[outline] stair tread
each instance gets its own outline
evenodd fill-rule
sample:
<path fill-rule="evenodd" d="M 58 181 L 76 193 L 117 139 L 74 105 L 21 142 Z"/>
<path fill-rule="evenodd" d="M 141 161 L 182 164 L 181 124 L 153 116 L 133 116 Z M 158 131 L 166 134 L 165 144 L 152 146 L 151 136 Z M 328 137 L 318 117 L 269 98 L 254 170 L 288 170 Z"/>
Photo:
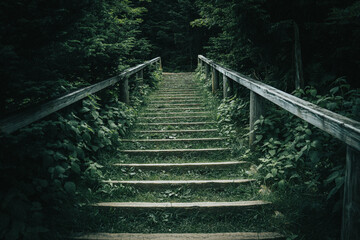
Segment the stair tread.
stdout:
<path fill-rule="evenodd" d="M 239 207 L 247 207 L 267 205 L 272 203 L 260 200 L 255 200 L 253 201 L 245 201 L 223 202 L 101 202 L 93 204 L 91 206 L 106 207 L 111 207 L 132 208 L 206 208 Z"/>
<path fill-rule="evenodd" d="M 206 148 L 204 149 L 157 149 L 139 150 L 119 150 L 120 152 L 125 153 L 173 153 L 180 152 L 178 153 L 187 152 L 207 152 L 220 151 L 224 151 L 232 149 L 230 148 Z"/>
<path fill-rule="evenodd" d="M 201 167 L 220 166 L 230 166 L 244 164 L 248 163 L 249 162 L 241 161 L 230 161 L 226 162 L 206 162 L 186 163 L 153 163 L 139 164 L 135 163 L 129 164 L 118 163 L 114 164 L 114 166 L 127 167 L 194 167 L 192 166 L 196 167 L 200 166 Z"/>
<path fill-rule="evenodd" d="M 149 130 L 135 131 L 132 132 L 136 133 L 185 133 L 202 132 L 216 132 L 219 130 L 217 129 L 185 129 L 181 130 Z"/>
<path fill-rule="evenodd" d="M 227 179 L 225 180 L 109 180 L 103 181 L 104 183 L 123 184 L 132 184 L 137 185 L 135 184 L 144 185 L 168 185 L 195 184 L 213 184 L 211 183 L 218 184 L 232 184 L 239 183 L 237 184 L 243 183 L 247 183 L 255 181 L 255 179 L 233 179 L 231 180 Z"/>
<path fill-rule="evenodd" d="M 81 236 L 73 238 L 76 239 L 101 240 L 164 240 L 220 240 L 263 240 L 280 239 L 285 237 L 279 233 L 273 232 L 228 232 L 226 233 L 95 233 L 85 234 Z"/>
<path fill-rule="evenodd" d="M 120 141 L 125 142 L 170 142 L 193 141 L 213 141 L 224 140 L 228 138 L 218 137 L 216 138 L 191 138 L 173 139 L 123 139 Z"/>
<path fill-rule="evenodd" d="M 167 123 L 169 122 L 162 123 L 164 122 L 158 123 L 151 123 L 141 122 L 137 124 L 140 125 L 151 125 L 149 126 L 156 125 L 154 126 L 159 125 L 203 125 L 210 124 L 214 124 L 217 122 L 175 122 Z"/>

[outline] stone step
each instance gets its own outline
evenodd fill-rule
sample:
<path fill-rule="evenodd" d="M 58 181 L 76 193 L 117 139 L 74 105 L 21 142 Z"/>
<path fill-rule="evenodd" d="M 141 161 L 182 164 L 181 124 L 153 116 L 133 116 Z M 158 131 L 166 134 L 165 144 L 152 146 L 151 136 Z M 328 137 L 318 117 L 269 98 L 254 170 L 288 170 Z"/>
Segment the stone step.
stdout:
<path fill-rule="evenodd" d="M 210 118 L 210 116 L 208 115 L 204 115 L 202 116 L 179 116 L 163 117 L 138 117 L 138 119 L 143 120 L 154 120 L 161 119 L 159 120 L 168 119 L 187 119 L 204 118 Z"/>
<path fill-rule="evenodd" d="M 136 153 L 140 154 L 151 153 L 170 153 L 168 154 L 175 153 L 204 153 L 217 152 L 228 151 L 232 149 L 230 148 L 207 148 L 205 149 L 156 149 L 138 150 L 119 150 L 119 152 L 124 153 Z"/>
<path fill-rule="evenodd" d="M 208 121 L 210 122 L 175 122 L 167 123 L 169 122 L 150 123 L 146 123 L 142 122 L 138 123 L 138 125 L 147 126 L 156 126 L 160 125 L 162 126 L 173 125 L 171 126 L 176 125 L 176 126 L 179 125 L 205 125 L 214 124 L 217 122 L 212 122 Z"/>
<path fill-rule="evenodd" d="M 119 163 L 113 164 L 114 166 L 121 167 L 131 167 L 143 169 L 162 169 L 183 168 L 187 169 L 204 168 L 222 168 L 238 166 L 247 164 L 251 164 L 249 162 L 243 161 L 229 161 L 227 162 L 207 162 L 185 163 L 154 163 L 138 164 L 134 163 L 130 164 Z"/>
<path fill-rule="evenodd" d="M 151 130 L 135 131 L 132 132 L 136 133 L 205 133 L 216 132 L 219 130 L 217 129 L 184 129 L 182 130 Z"/>
<path fill-rule="evenodd" d="M 231 232 L 227 233 L 93 233 L 81 235 L 73 238 L 73 239 L 92 240 L 276 240 L 285 239 L 284 235 L 274 232 Z"/>
<path fill-rule="evenodd" d="M 119 184 L 136 186 L 141 187 L 146 187 L 150 188 L 155 187 L 165 187 L 183 185 L 190 185 L 199 187 L 212 186 L 223 187 L 227 185 L 242 184 L 250 183 L 251 182 L 255 181 L 255 179 L 234 179 L 232 180 L 120 180 L 112 180 L 102 181 L 105 183 Z"/>
<path fill-rule="evenodd" d="M 264 201 L 257 200 L 255 201 L 245 201 L 223 202 L 101 202 L 90 205 L 98 207 L 125 208 L 134 208 L 151 209 L 149 208 L 155 209 L 182 208 L 186 209 L 193 208 L 202 208 L 206 209 L 213 208 L 237 208 L 256 207 L 270 204 L 272 203 Z"/>
<path fill-rule="evenodd" d="M 171 142 L 199 142 L 216 141 L 220 141 L 225 140 L 228 138 L 215 137 L 213 138 L 196 138 L 170 139 L 121 139 L 122 142 L 166 142 L 164 143 Z"/>

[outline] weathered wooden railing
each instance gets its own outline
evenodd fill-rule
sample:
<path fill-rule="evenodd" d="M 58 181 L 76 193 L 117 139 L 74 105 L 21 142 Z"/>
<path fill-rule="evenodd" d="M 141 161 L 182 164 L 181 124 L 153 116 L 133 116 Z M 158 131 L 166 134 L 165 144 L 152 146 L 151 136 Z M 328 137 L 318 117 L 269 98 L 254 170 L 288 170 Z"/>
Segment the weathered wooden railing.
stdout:
<path fill-rule="evenodd" d="M 199 66 L 205 67 L 206 78 L 210 78 L 210 68 L 212 71 L 212 89 L 214 94 L 219 88 L 219 72 L 223 77 L 223 97 L 229 97 L 229 81 L 232 80 L 249 89 L 250 93 L 250 134 L 249 141 L 250 147 L 253 143 L 255 134 L 254 131 L 254 123 L 262 115 L 263 109 L 262 102 L 264 98 L 279 106 L 287 111 L 326 132 L 338 139 L 347 144 L 346 169 L 345 176 L 342 227 L 342 240 L 360 240 L 360 122 L 348 118 L 325 109 L 287 93 L 234 71 L 226 68 L 199 54 L 198 59 Z"/>
<path fill-rule="evenodd" d="M 90 86 L 83 88 L 77 90 L 55 99 L 47 102 L 46 103 L 29 108 L 0 120 L 0 131 L 6 133 L 12 133 L 19 129 L 28 125 L 47 116 L 76 102 L 90 95 L 98 92 L 119 82 L 119 92 L 120 90 L 119 98 L 122 102 L 129 103 L 129 94 L 128 79 L 131 75 L 136 74 L 136 77 L 143 78 L 143 69 L 150 65 L 158 63 L 161 69 L 161 57 L 157 57 L 153 59 L 145 62 L 134 67 L 129 68 L 124 71 L 118 75 L 105 80 Z"/>

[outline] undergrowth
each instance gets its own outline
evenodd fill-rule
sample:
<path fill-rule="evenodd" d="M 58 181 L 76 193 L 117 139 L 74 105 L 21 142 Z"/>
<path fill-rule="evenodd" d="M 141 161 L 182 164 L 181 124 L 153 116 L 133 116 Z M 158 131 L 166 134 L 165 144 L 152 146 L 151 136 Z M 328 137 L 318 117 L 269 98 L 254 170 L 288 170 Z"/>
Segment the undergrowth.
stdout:
<path fill-rule="evenodd" d="M 72 221 L 69 213 L 79 207 L 79 191 L 96 186 L 103 177 L 103 153 L 115 152 L 121 144 L 120 139 L 124 137 L 132 127 L 136 118 L 138 110 L 152 89 L 156 88 L 161 78 L 161 72 L 156 71 L 144 74 L 150 78 L 138 79 L 133 78 L 129 80 L 131 107 L 119 101 L 117 87 L 111 89 L 96 95 L 90 95 L 83 100 L 42 120 L 20 130 L 13 135 L 1 135 L 1 163 L 0 168 L 1 188 L 0 239 L 57 239 L 68 232 L 67 228 Z M 62 219 L 57 218 L 62 215 Z"/>
<path fill-rule="evenodd" d="M 233 144 L 234 155 L 242 155 L 243 159 L 250 161 L 257 165 L 256 172 L 256 177 L 266 191 L 270 191 L 275 208 L 278 209 L 277 220 L 273 223 L 279 225 L 290 239 L 339 239 L 340 232 L 346 148 L 344 144 L 304 121 L 268 102 L 264 106 L 264 114 L 255 124 L 256 139 L 252 151 L 248 147 L 249 128 L 248 124 L 249 112 L 248 94 L 240 95 L 241 90 L 237 90 L 232 98 L 220 100 L 218 107 L 218 124 L 223 134 L 231 136 L 230 140 Z M 352 90 L 343 76 L 335 80 L 329 94 L 319 95 L 317 90 L 313 87 L 308 86 L 293 92 L 294 95 L 319 106 L 356 120 L 360 120 L 360 89 Z M 203 84 L 205 89 L 209 91 L 211 87 L 211 81 L 207 79 L 201 69 L 197 69 L 196 75 L 199 82 Z"/>

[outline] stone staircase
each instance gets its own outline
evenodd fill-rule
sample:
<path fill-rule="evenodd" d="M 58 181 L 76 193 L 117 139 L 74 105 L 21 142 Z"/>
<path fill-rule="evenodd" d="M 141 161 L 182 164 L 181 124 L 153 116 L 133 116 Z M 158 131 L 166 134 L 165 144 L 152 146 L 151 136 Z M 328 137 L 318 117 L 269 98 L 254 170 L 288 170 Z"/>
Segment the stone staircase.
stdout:
<path fill-rule="evenodd" d="M 164 74 L 164 79 L 158 91 L 153 94 L 145 110 L 138 119 L 138 126 L 131 139 L 123 139 L 123 149 L 118 150 L 126 158 L 121 162 L 114 162 L 111 166 L 114 175 L 109 174 L 109 179 L 104 184 L 118 185 L 142 190 L 138 194 L 141 201 L 135 201 L 136 197 L 129 201 L 108 201 L 92 203 L 90 207 L 99 209 L 99 214 L 119 214 L 115 211 L 121 209 L 121 214 L 139 215 L 143 216 L 150 212 L 156 217 L 158 212 L 169 214 L 168 223 L 149 225 L 144 224 L 143 230 L 121 228 L 121 233 L 114 227 L 105 227 L 101 228 L 110 232 L 89 233 L 74 237 L 78 239 L 207 239 L 283 239 L 283 235 L 273 232 L 273 227 L 265 225 L 270 221 L 260 217 L 263 212 L 267 216 L 271 215 L 271 202 L 256 199 L 257 186 L 254 179 L 247 179 L 244 173 L 250 164 L 231 155 L 231 149 L 227 143 L 227 138 L 219 136 L 218 130 L 214 121 L 215 116 L 208 107 L 190 73 L 180 73 L 178 74 Z M 184 200 L 171 194 L 172 189 L 180 189 L 194 194 Z M 168 192 L 166 197 L 159 197 L 157 201 L 143 201 L 149 191 L 155 191 L 154 196 Z M 119 171 L 133 171 L 133 176 L 129 175 L 128 179 L 116 179 L 122 174 L 116 175 Z M 247 192 L 246 197 L 241 197 L 242 191 Z M 166 229 L 161 228 L 160 225 L 167 226 Z M 257 227 L 257 221 L 262 222 Z M 190 215 L 196 216 L 193 220 Z M 137 221 L 135 216 L 132 221 Z"/>

